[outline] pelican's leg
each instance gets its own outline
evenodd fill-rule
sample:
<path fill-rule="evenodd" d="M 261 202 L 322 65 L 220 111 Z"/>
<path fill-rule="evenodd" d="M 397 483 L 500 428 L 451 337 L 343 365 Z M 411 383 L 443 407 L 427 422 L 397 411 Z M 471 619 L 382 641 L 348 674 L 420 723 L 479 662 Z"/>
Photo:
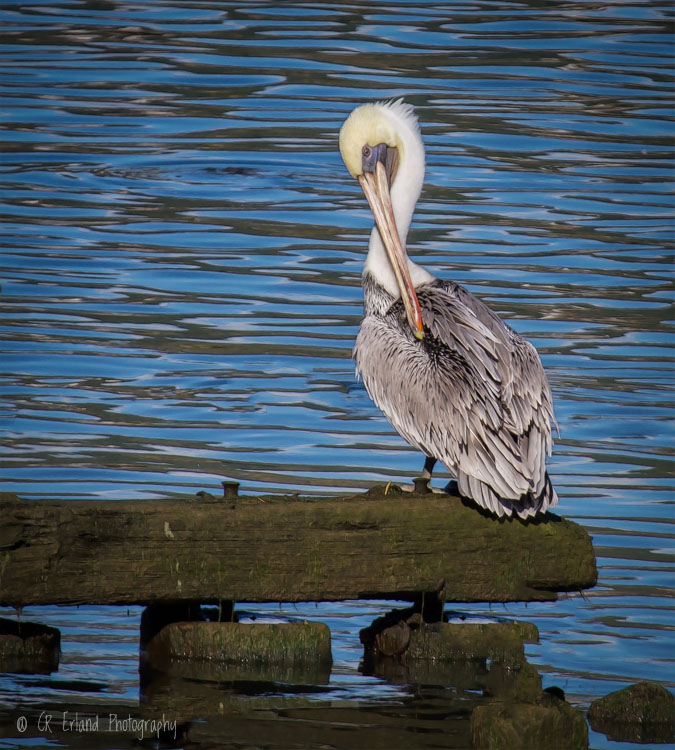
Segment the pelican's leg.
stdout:
<path fill-rule="evenodd" d="M 420 476 L 413 479 L 413 482 L 416 494 L 427 494 L 433 491 L 429 488 L 429 483 L 432 475 L 433 469 L 437 459 L 429 456 L 426 456 L 423 472 Z"/>
<path fill-rule="evenodd" d="M 434 467 L 436 463 L 437 459 L 430 456 L 426 456 L 423 471 L 421 475 L 424 478 L 428 480 L 431 479 Z"/>

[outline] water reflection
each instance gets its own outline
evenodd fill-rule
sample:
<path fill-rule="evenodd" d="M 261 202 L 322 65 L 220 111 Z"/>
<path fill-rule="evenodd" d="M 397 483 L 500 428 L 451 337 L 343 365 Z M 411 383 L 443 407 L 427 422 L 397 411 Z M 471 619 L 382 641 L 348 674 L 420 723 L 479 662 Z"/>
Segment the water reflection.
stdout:
<path fill-rule="evenodd" d="M 594 530 L 602 582 L 587 598 L 510 610 L 538 624 L 543 638 L 529 655 L 539 669 L 583 703 L 621 683 L 646 677 L 672 682 L 672 497 L 668 476 L 672 332 L 667 323 L 672 287 L 672 145 L 670 9 L 662 2 L 546 6 L 525 3 L 436 6 L 423 3 L 316 6 L 218 3 L 57 3 L 5 4 L 2 66 L 4 136 L 1 270 L 3 487 L 28 497 L 145 498 L 190 493 L 235 477 L 247 491 L 330 492 L 413 476 L 420 459 L 390 428 L 354 379 L 350 351 L 361 313 L 360 271 L 371 219 L 363 198 L 339 162 L 335 133 L 355 102 L 402 95 L 418 108 L 427 149 L 427 179 L 410 238 L 410 253 L 439 276 L 451 277 L 479 295 L 539 348 L 552 385 L 561 432 L 550 467 L 566 514 Z M 103 678 L 114 691 L 137 678 L 116 660 Z M 74 652 L 69 670 L 91 674 L 92 645 Z M 359 629 L 357 612 L 338 604 L 349 634 Z M 95 611 L 115 636 L 123 614 Z M 351 652 L 338 667 L 353 678 L 357 665 Z M 357 677 L 344 694 L 357 699 L 365 688 Z"/>

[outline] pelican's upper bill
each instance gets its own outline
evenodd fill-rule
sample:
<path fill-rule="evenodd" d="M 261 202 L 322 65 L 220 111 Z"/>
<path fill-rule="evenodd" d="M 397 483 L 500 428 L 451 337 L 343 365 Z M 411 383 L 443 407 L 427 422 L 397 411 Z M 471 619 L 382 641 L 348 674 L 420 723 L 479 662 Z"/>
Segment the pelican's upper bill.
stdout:
<path fill-rule="evenodd" d="M 383 143 L 398 150 L 400 160 L 404 158 L 405 139 L 400 136 L 399 127 L 403 123 L 419 137 L 419 125 L 412 106 L 401 100 L 365 104 L 355 109 L 344 123 L 339 133 L 339 146 L 342 157 L 349 172 L 355 179 L 362 175 L 362 149 L 364 145 L 376 146 Z"/>

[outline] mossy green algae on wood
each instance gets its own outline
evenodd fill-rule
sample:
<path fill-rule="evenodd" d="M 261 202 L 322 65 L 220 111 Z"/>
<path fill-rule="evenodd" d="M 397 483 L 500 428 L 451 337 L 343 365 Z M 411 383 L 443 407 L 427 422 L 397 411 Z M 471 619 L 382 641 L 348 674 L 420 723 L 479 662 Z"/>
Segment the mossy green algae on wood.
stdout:
<path fill-rule="evenodd" d="M 587 588 L 595 584 L 597 573 L 590 536 L 579 526 L 550 513 L 536 521 L 494 519 L 464 505 L 459 498 L 444 494 L 387 493 L 375 491 L 349 497 L 304 498 L 296 496 L 238 497 L 235 509 L 226 504 L 185 500 L 111 501 L 24 501 L 12 498 L 0 500 L 3 527 L 0 534 L 0 554 L 6 559 L 0 580 L 0 604 L 15 606 L 47 604 L 144 604 L 167 601 L 198 601 L 209 604 L 225 600 L 259 602 L 364 599 L 414 599 L 419 592 L 440 590 L 445 602 L 555 600 L 557 592 Z"/>

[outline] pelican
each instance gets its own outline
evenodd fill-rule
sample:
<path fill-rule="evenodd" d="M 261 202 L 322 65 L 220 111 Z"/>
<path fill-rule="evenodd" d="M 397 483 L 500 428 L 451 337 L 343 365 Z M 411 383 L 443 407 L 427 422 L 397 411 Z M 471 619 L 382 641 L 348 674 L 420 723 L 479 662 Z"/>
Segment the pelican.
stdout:
<path fill-rule="evenodd" d="M 501 320 L 489 307 L 456 282 L 440 279 L 407 257 L 406 238 L 424 180 L 424 146 L 413 107 L 400 100 L 361 105 L 352 112 L 340 129 L 339 148 L 348 171 L 359 182 L 375 219 L 363 272 L 364 316 L 353 350 L 357 377 L 361 378 L 370 397 L 405 441 L 426 454 L 423 476 L 430 478 L 436 461 L 440 460 L 456 479 L 459 493 L 498 517 L 517 515 L 524 520 L 555 505 L 558 499 L 544 465 L 552 450 L 551 421 L 555 422 L 550 388 L 536 349 Z"/>

